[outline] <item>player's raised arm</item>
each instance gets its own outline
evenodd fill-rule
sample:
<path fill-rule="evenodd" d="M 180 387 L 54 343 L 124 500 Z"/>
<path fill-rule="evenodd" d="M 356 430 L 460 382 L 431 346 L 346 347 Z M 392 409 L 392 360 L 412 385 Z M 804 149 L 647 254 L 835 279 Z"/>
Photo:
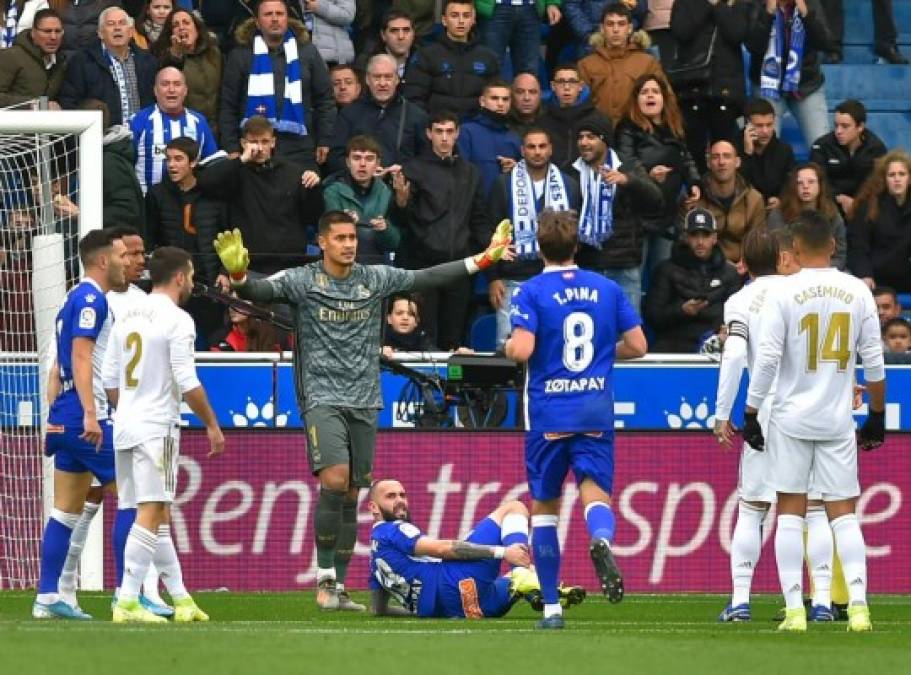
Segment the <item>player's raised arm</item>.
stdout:
<path fill-rule="evenodd" d="M 501 260 L 512 260 L 512 253 L 509 248 L 512 241 L 512 223 L 505 219 L 498 224 L 487 248 L 482 253 L 459 260 L 445 263 L 414 272 L 414 282 L 411 290 L 419 291 L 445 286 L 467 275 L 471 275 L 484 270 Z"/>

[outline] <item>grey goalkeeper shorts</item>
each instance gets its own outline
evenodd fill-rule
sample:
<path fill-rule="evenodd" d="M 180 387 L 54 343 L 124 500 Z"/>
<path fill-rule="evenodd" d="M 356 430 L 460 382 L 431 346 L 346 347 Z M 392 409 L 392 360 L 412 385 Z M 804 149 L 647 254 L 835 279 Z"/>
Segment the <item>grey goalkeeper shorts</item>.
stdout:
<path fill-rule="evenodd" d="M 378 410 L 324 405 L 320 405 L 307 411 L 304 416 L 307 432 L 308 461 L 312 472 L 316 475 L 325 468 L 336 465 L 347 465 L 349 469 L 349 485 L 353 487 L 369 487 L 372 481 L 372 474 L 378 414 Z"/>

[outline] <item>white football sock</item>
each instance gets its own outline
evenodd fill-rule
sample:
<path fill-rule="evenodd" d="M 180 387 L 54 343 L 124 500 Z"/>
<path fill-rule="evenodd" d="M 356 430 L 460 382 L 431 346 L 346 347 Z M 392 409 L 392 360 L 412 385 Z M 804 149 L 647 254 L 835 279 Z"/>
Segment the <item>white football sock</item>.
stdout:
<path fill-rule="evenodd" d="M 160 594 L 159 587 L 160 575 L 153 558 L 153 562 L 149 566 L 148 571 L 143 581 L 142 590 L 143 595 L 149 600 L 157 604 L 165 604 Z M 158 550 L 156 548 L 156 558 L 158 554 Z"/>
<path fill-rule="evenodd" d="M 849 514 L 835 519 L 830 524 L 834 535 L 848 590 L 850 604 L 866 604 L 867 573 L 865 544 L 860 526 L 855 514 Z"/>
<path fill-rule="evenodd" d="M 732 537 L 730 558 L 733 590 L 731 604 L 733 606 L 749 603 L 752 579 L 760 556 L 762 541 L 762 527 L 767 509 L 740 502 L 738 512 L 738 517 Z"/>
<path fill-rule="evenodd" d="M 177 601 L 189 597 L 182 578 L 182 571 L 172 538 L 169 525 L 160 525 L 158 533 L 157 545 L 154 557 L 154 563 L 160 573 L 161 579 L 168 591 L 173 601 Z"/>
<path fill-rule="evenodd" d="M 143 580 L 157 548 L 157 535 L 134 522 L 126 542 L 124 557 L 124 574 L 118 597 L 119 601 L 126 602 L 137 600 Z"/>
<path fill-rule="evenodd" d="M 67 556 L 58 584 L 61 595 L 73 599 L 76 587 L 76 574 L 90 525 L 101 505 L 91 502 L 85 502 L 82 513 L 73 529 Z"/>
<path fill-rule="evenodd" d="M 803 538 L 804 518 L 796 515 L 784 514 L 778 516 L 775 540 L 775 549 L 779 578 L 787 609 L 796 609 L 803 607 L 802 590 L 803 567 L 804 549 Z"/>
<path fill-rule="evenodd" d="M 809 567 L 809 574 L 812 580 L 813 590 L 813 605 L 822 605 L 831 608 L 831 590 L 834 547 L 832 531 L 824 508 L 820 507 L 816 508 L 810 507 L 806 515 L 807 539 L 807 555 Z"/>

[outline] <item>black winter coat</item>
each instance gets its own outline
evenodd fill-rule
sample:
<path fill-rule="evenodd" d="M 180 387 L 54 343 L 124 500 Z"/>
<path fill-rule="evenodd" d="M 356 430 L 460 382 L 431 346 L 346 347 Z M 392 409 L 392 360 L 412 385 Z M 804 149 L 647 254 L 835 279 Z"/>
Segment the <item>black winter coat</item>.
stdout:
<path fill-rule="evenodd" d="M 405 98 L 421 106 L 430 113 L 447 109 L 461 117 L 476 113 L 479 108 L 478 99 L 486 82 L 499 74 L 499 64 L 495 53 L 475 39 L 462 43 L 452 41 L 444 34 L 438 41 L 420 48 L 413 56 L 406 69 L 405 82 L 402 92 Z"/>
<path fill-rule="evenodd" d="M 328 70 L 318 51 L 309 41 L 300 37 L 305 31 L 303 25 L 291 20 L 290 27 L 298 36 L 298 55 L 301 74 L 302 102 L 308 134 L 304 136 L 284 133 L 278 133 L 276 150 L 279 155 L 292 157 L 310 169 L 316 170 L 315 147 L 331 145 L 336 113 Z M 256 29 L 254 21 L 250 20 L 240 26 L 235 33 L 239 46 L 231 51 L 226 60 L 223 72 L 218 126 L 221 137 L 221 147 L 229 152 L 240 152 L 240 128 L 242 120 L 246 117 L 247 91 L 253 56 L 253 40 Z M 273 70 L 275 99 L 283 101 L 286 62 L 283 49 L 269 50 Z"/>
<path fill-rule="evenodd" d="M 824 16 L 824 12 L 819 0 L 805 0 L 809 11 L 804 20 L 806 37 L 797 95 L 787 94 L 788 97 L 804 98 L 821 88 L 824 83 L 824 76 L 821 68 L 820 53 L 834 51 L 835 47 Z M 762 62 L 768 47 L 770 34 L 774 17 L 766 12 L 764 0 L 753 0 L 748 32 L 745 43 L 751 57 L 749 76 L 755 90 L 758 91 Z"/>
<path fill-rule="evenodd" d="M 345 170 L 346 148 L 347 142 L 355 135 L 368 135 L 377 140 L 382 148 L 381 164 L 386 167 L 417 156 L 427 144 L 426 130 L 428 115 L 422 108 L 398 95 L 384 109 L 368 93 L 367 96 L 357 100 L 340 110 L 336 121 L 334 137 L 329 156 L 328 171 L 332 173 Z M 401 145 L 396 145 L 401 128 Z"/>
<path fill-rule="evenodd" d="M 239 158 L 212 162 L 197 172 L 198 184 L 205 195 L 227 202 L 229 211 L 229 228 L 239 228 L 251 258 L 250 269 L 267 274 L 305 263 L 308 240 L 308 226 L 315 226 L 322 211 L 322 201 L 319 189 L 309 190 L 301 185 L 302 166 L 278 157 L 263 165 L 243 164 Z"/>
<path fill-rule="evenodd" d="M 775 133 L 762 154 L 747 155 L 743 150 L 743 144 L 742 137 L 738 139 L 737 146 L 741 161 L 740 174 L 760 193 L 767 202 L 770 197 L 779 197 L 790 173 L 794 169 L 796 162 L 794 154 L 790 145 L 781 141 Z"/>
<path fill-rule="evenodd" d="M 584 119 L 590 116 L 596 116 L 600 121 L 613 127 L 610 118 L 597 110 L 593 102 L 589 100 L 568 108 L 561 108 L 556 105 L 548 105 L 539 119 L 538 125 L 548 133 L 551 139 L 553 150 L 551 162 L 566 171 L 578 156 L 578 148 L 576 140 L 576 125 Z"/>
<path fill-rule="evenodd" d="M 911 292 L 911 199 L 907 199 L 900 207 L 893 196 L 884 194 L 879 197 L 879 213 L 875 222 L 869 222 L 867 204 L 861 204 L 848 226 L 848 267 L 855 276 L 873 278 L 877 286 L 889 286 L 901 293 Z"/>
<path fill-rule="evenodd" d="M 428 150 L 420 156 L 407 161 L 403 166 L 404 173 L 410 183 L 410 198 L 404 214 L 404 244 L 399 248 L 405 267 L 418 269 L 467 256 L 485 248 L 494 229 L 488 206 L 484 199 L 480 173 L 478 168 L 456 156 L 443 159 Z"/>
<path fill-rule="evenodd" d="M 650 133 L 627 119 L 619 123 L 616 132 L 616 150 L 624 162 L 634 166 L 641 166 L 647 174 L 654 166 L 663 165 L 673 168 L 662 183 L 656 183 L 663 195 L 663 202 L 654 209 L 643 209 L 640 214 L 645 228 L 650 231 L 665 232 L 675 222 L 681 190 L 700 185 L 701 177 L 684 140 L 677 138 L 665 127 L 656 127 L 654 132 Z"/>
<path fill-rule="evenodd" d="M 706 333 L 717 331 L 723 323 L 724 302 L 743 285 L 735 267 L 729 263 L 720 247 L 716 245 L 707 261 L 703 261 L 697 258 L 684 240 L 675 244 L 671 258 L 660 263 L 653 273 L 651 284 L 645 300 L 645 318 L 655 331 L 656 339 L 650 350 L 657 352 L 688 353 L 695 352 L 701 339 Z M 686 314 L 681 308 L 685 301 L 699 298 L 708 299 L 708 304 L 696 317 Z"/>
<path fill-rule="evenodd" d="M 146 195 L 146 245 L 151 251 L 160 246 L 175 246 L 192 253 L 198 280 L 206 284 L 213 284 L 219 272 L 220 263 L 213 247 L 213 241 L 218 233 L 228 228 L 228 217 L 226 204 L 203 194 L 198 185 L 184 193 L 166 174 L 159 183 L 151 187 Z M 189 223 L 185 223 L 185 208 L 189 208 Z"/>
<path fill-rule="evenodd" d="M 614 199 L 613 214 L 613 235 L 603 243 L 601 250 L 585 244 L 581 246 L 576 258 L 580 267 L 597 271 L 609 269 L 625 269 L 640 266 L 642 259 L 644 225 L 640 213 L 660 210 L 663 203 L 661 190 L 654 181 L 649 178 L 642 167 L 625 162 L 618 169 L 629 177 L 629 182 L 624 186 L 619 186 Z M 566 172 L 580 183 L 579 171 L 573 166 Z"/>
<path fill-rule="evenodd" d="M 675 0 L 671 14 L 670 29 L 677 42 L 678 62 L 686 64 L 700 62 L 708 52 L 716 27 L 718 32 L 714 44 L 711 63 L 711 76 L 706 86 L 676 91 L 677 97 L 682 100 L 690 100 L 707 97 L 730 100 L 742 107 L 746 99 L 742 45 L 746 38 L 749 25 L 750 5 L 744 0 L 739 0 L 731 4 L 722 1 L 713 6 L 705 0 Z"/>
<path fill-rule="evenodd" d="M 811 149 L 811 160 L 821 166 L 826 173 L 833 195 L 855 196 L 863 183 L 872 171 L 876 160 L 886 154 L 887 148 L 880 138 L 870 130 L 864 130 L 861 137 L 861 145 L 852 156 L 836 139 L 834 132 L 829 132 L 815 141 Z"/>
<path fill-rule="evenodd" d="M 96 41 L 93 45 L 73 55 L 68 64 L 67 71 L 59 95 L 60 106 L 65 109 L 77 109 L 85 100 L 94 99 L 103 101 L 108 106 L 111 126 L 123 124 L 127 121 L 122 119 L 121 96 L 100 42 Z M 139 93 L 140 109 L 155 103 L 153 88 L 158 65 L 154 56 L 136 46 L 131 46 L 136 72 Z"/>

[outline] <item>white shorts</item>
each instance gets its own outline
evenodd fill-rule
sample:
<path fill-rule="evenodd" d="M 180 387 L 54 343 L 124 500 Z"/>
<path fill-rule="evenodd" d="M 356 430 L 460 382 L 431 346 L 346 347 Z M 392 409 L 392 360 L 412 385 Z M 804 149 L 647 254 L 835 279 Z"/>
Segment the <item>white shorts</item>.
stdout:
<path fill-rule="evenodd" d="M 777 492 L 768 485 L 768 474 L 769 456 L 768 451 L 756 451 L 748 443 L 744 442 L 740 460 L 738 480 L 738 493 L 741 500 L 751 502 L 757 502 L 776 503 Z M 768 396 L 758 411 L 758 419 L 765 438 L 768 438 L 769 419 L 772 405 L 772 396 Z"/>
<path fill-rule="evenodd" d="M 838 439 L 814 440 L 797 439 L 784 434 L 773 422 L 769 426 L 766 447 L 769 455 L 768 476 L 769 487 L 778 492 L 798 494 L 808 494 L 809 498 L 831 501 L 853 498 L 860 495 L 858 476 L 856 439 L 854 434 Z"/>
<path fill-rule="evenodd" d="M 151 502 L 172 503 L 175 497 L 179 452 L 179 436 L 167 436 L 148 440 L 130 449 L 119 450 L 115 451 L 115 465 L 118 494 L 118 509 L 135 508 L 138 504 Z"/>

